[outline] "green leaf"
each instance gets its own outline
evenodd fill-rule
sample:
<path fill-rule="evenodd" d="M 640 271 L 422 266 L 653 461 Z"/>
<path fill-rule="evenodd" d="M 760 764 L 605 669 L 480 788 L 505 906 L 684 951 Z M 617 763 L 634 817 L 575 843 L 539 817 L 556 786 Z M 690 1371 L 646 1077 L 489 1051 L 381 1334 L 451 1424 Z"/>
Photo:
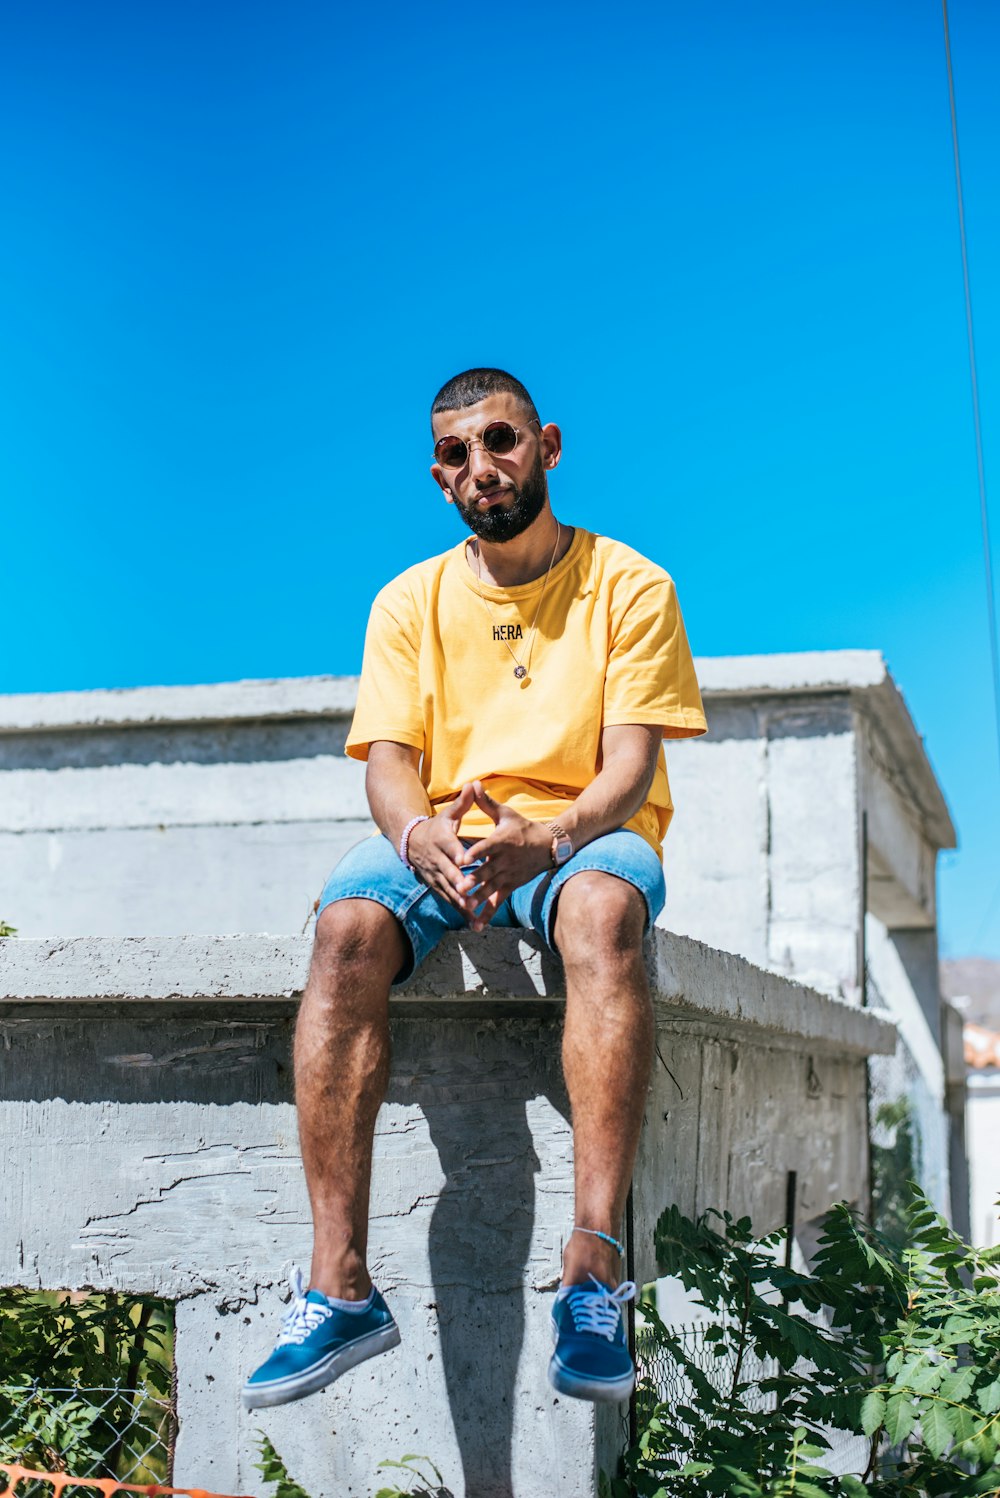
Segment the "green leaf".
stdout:
<path fill-rule="evenodd" d="M 877 1389 L 869 1392 L 861 1404 L 861 1424 L 865 1435 L 871 1437 L 878 1428 L 883 1424 L 886 1411 L 886 1401 L 881 1391 Z"/>
<path fill-rule="evenodd" d="M 984 1414 L 991 1415 L 1000 1412 L 1000 1377 L 976 1391 L 976 1401 Z"/>
<path fill-rule="evenodd" d="M 898 1445 L 908 1437 L 916 1422 L 916 1408 L 910 1397 L 903 1391 L 890 1396 L 886 1404 L 884 1423 L 887 1438 L 893 1446 Z M 865 1433 L 871 1436 L 872 1430 Z"/>
<path fill-rule="evenodd" d="M 938 1387 L 946 1371 L 942 1365 L 925 1360 L 921 1360 L 921 1365 L 914 1369 L 908 1381 L 909 1386 L 915 1393 L 926 1394 L 934 1392 Z M 896 1384 L 903 1382 L 900 1376 Z"/>
<path fill-rule="evenodd" d="M 943 1398 L 956 1402 L 962 1402 L 967 1398 L 976 1380 L 977 1371 L 973 1366 L 966 1366 L 952 1370 L 941 1381 L 939 1391 Z"/>
<path fill-rule="evenodd" d="M 922 1441 L 934 1457 L 940 1458 L 951 1442 L 953 1435 L 953 1424 L 948 1407 L 938 1399 L 927 1403 L 921 1410 L 920 1429 Z"/>

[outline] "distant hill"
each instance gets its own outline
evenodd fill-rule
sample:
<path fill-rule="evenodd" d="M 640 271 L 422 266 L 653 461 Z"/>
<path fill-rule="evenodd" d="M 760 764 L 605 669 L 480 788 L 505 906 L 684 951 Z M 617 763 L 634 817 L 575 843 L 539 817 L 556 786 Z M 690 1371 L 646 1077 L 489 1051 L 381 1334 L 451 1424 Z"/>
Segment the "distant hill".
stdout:
<path fill-rule="evenodd" d="M 969 1003 L 958 1006 L 965 1021 L 995 1030 L 1000 1029 L 1000 960 L 980 958 L 961 958 L 942 961 L 940 965 L 940 982 L 942 995 L 948 999 L 967 998 Z"/>

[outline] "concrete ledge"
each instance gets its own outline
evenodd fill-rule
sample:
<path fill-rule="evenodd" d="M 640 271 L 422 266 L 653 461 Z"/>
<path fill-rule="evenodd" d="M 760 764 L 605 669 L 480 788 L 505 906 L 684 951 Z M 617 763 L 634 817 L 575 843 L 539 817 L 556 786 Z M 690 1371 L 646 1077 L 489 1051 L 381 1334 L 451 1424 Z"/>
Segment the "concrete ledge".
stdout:
<path fill-rule="evenodd" d="M 293 1000 L 302 992 L 312 941 L 306 936 L 243 935 L 211 937 L 16 939 L 0 940 L 0 1005 L 81 1002 L 141 1003 Z M 800 1038 L 850 1054 L 891 1054 L 895 1048 L 895 1027 L 886 1017 L 858 1009 L 696 941 L 657 929 L 647 943 L 647 958 L 655 1002 L 663 1016 L 702 1022 L 729 1032 L 735 1026 Z M 561 967 L 530 933 L 498 929 L 480 937 L 458 934 L 447 938 L 414 979 L 394 994 L 394 1009 L 403 1013 L 415 1004 L 439 1003 L 449 1009 L 472 1005 L 474 1013 L 484 1018 L 498 1004 L 557 1004 L 565 997 Z"/>
<path fill-rule="evenodd" d="M 888 669 L 880 651 L 867 649 L 826 650 L 726 657 L 699 657 L 696 663 L 699 681 L 703 693 L 710 695 L 751 695 L 838 691 L 876 687 L 889 679 Z"/>
<path fill-rule="evenodd" d="M 317 676 L 184 685 L 0 695 L 0 733 L 119 726 L 135 726 L 351 715 L 357 697 L 358 676 Z M 734 695 L 811 690 L 826 691 L 879 686 L 889 677 L 885 662 L 878 650 L 847 650 L 696 659 L 696 668 L 704 693 Z"/>
<path fill-rule="evenodd" d="M 240 719 L 256 721 L 310 717 L 349 717 L 356 703 L 358 678 L 325 676 L 185 685 L 93 690 L 69 692 L 0 695 L 0 733 L 71 729 L 227 722 Z"/>

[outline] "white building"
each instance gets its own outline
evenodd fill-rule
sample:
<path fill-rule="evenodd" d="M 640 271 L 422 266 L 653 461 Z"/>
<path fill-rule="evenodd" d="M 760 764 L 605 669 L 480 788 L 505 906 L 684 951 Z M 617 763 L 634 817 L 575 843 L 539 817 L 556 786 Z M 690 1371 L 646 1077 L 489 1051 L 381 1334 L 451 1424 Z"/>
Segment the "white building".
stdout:
<path fill-rule="evenodd" d="M 284 1272 L 309 1251 L 309 1219 L 296 1143 L 288 1051 L 312 905 L 335 858 L 370 829 L 361 768 L 342 754 L 357 682 L 330 678 L 0 698 L 0 913 L 21 935 L 0 945 L 0 1128 L 6 1149 L 0 1221 L 0 1283 L 152 1293 L 176 1300 L 179 1433 L 175 1482 L 233 1492 L 251 1490 L 255 1426 L 237 1407 L 236 1386 L 272 1338 Z M 667 746 L 677 814 L 666 843 L 668 907 L 648 951 L 661 1055 L 649 1096 L 634 1192 L 636 1277 L 652 1278 L 651 1223 L 671 1199 L 690 1214 L 715 1206 L 753 1215 L 760 1230 L 780 1224 L 794 1177 L 799 1238 L 837 1200 L 868 1195 L 868 1091 L 913 1097 L 925 1185 L 947 1206 L 949 1146 L 936 967 L 934 872 L 937 849 L 955 842 L 948 813 L 912 722 L 878 654 L 840 653 L 700 662 L 711 735 Z M 559 1406 L 544 1381 L 546 1319 L 569 1209 L 572 1149 L 558 1064 L 560 971 L 531 938 L 499 931 L 474 940 L 452 937 L 392 1004 L 395 1072 L 377 1130 L 372 1242 L 376 1273 L 399 1313 L 404 1346 L 318 1397 L 307 1426 L 295 1409 L 268 1412 L 264 1426 L 315 1498 L 368 1491 L 378 1458 L 429 1449 L 457 1498 L 583 1498 L 622 1443 L 616 1412 Z M 886 1016 L 864 1012 L 865 989 L 899 1023 L 901 1046 Z"/>
<path fill-rule="evenodd" d="M 1000 1243 L 1000 1038 L 1000 961 L 980 958 L 952 959 L 942 963 L 942 984 L 956 1014 L 964 1024 L 964 1056 L 959 1053 L 957 1069 L 967 1097 L 968 1165 L 970 1181 L 971 1240 L 981 1247 L 993 1247 Z M 958 1045 L 950 1049 L 958 1054 Z"/>
<path fill-rule="evenodd" d="M 962 1101 L 946 1082 L 936 934 L 936 860 L 938 849 L 955 847 L 955 830 L 922 741 L 879 652 L 839 652 L 702 659 L 697 664 L 710 724 L 708 737 L 666 745 L 676 813 L 664 850 L 669 899 L 660 924 L 847 1000 L 890 1010 L 903 1041 L 893 1062 L 877 1062 L 872 1075 L 873 1109 L 906 1093 L 914 1111 L 920 1179 L 938 1205 L 966 1224 Z M 326 875 L 344 850 L 371 830 L 360 766 L 342 753 L 356 691 L 356 678 L 309 678 L 0 698 L 0 915 L 25 935 L 155 935 L 304 931 Z M 958 1170 L 956 1201 L 951 1201 L 949 1152 Z"/>
<path fill-rule="evenodd" d="M 936 914 L 937 851 L 957 843 L 950 815 L 921 739 L 880 653 L 866 650 L 700 660 L 698 666 L 711 729 L 707 738 L 668 745 L 671 781 L 678 810 L 667 842 L 668 926 L 849 1000 L 890 1010 L 902 1037 L 895 1057 L 871 1065 L 873 1122 L 881 1105 L 906 1096 L 910 1102 L 917 1152 L 916 1173 L 931 1197 L 964 1230 L 968 1223 L 967 1179 L 964 1169 L 964 1100 L 946 1075 L 945 1039 L 950 1025 L 939 987 Z"/>
<path fill-rule="evenodd" d="M 261 1425 L 315 1498 L 372 1492 L 377 1461 L 417 1450 L 432 1456 L 457 1498 L 585 1498 L 624 1444 L 619 1410 L 559 1399 L 545 1382 L 549 1310 L 572 1217 L 572 1144 L 560 1067 L 561 969 L 526 932 L 451 937 L 390 1005 L 395 1068 L 376 1131 L 371 1230 L 373 1269 L 401 1324 L 402 1345 L 301 1406 L 246 1414 L 237 1398 L 241 1381 L 272 1345 L 287 1269 L 307 1259 L 311 1236 L 290 1085 L 290 1034 L 309 949 L 301 930 L 334 858 L 369 828 L 360 767 L 342 756 L 355 683 L 326 680 L 0 699 L 0 912 L 22 935 L 0 944 L 0 1138 L 0 1284 L 153 1294 L 174 1300 L 178 1414 L 174 1482 L 225 1492 L 256 1492 L 254 1433 Z M 895 1049 L 892 1023 L 738 957 L 661 930 L 648 945 L 660 1057 L 648 1094 L 628 1238 L 638 1280 L 653 1279 L 653 1221 L 672 1200 L 691 1216 L 711 1206 L 752 1214 L 762 1229 L 781 1224 L 793 1176 L 804 1217 L 866 1195 L 868 1167 L 867 1056 Z"/>

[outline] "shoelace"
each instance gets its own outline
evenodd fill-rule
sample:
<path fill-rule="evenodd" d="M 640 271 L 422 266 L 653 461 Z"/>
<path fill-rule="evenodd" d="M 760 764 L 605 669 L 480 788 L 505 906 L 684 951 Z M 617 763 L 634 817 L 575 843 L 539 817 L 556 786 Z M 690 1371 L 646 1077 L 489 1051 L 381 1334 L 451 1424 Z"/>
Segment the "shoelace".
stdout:
<path fill-rule="evenodd" d="M 635 1297 L 637 1288 L 633 1281 L 625 1281 L 612 1292 L 594 1276 L 588 1276 L 599 1293 L 582 1286 L 570 1291 L 566 1298 L 573 1320 L 575 1331 L 591 1333 L 613 1340 L 619 1324 L 622 1306 Z"/>
<path fill-rule="evenodd" d="M 319 1303 L 306 1301 L 306 1291 L 300 1271 L 295 1267 L 289 1282 L 294 1302 L 283 1320 L 281 1332 L 276 1346 L 291 1344 L 301 1345 L 308 1335 L 333 1314 L 330 1308 Z"/>

